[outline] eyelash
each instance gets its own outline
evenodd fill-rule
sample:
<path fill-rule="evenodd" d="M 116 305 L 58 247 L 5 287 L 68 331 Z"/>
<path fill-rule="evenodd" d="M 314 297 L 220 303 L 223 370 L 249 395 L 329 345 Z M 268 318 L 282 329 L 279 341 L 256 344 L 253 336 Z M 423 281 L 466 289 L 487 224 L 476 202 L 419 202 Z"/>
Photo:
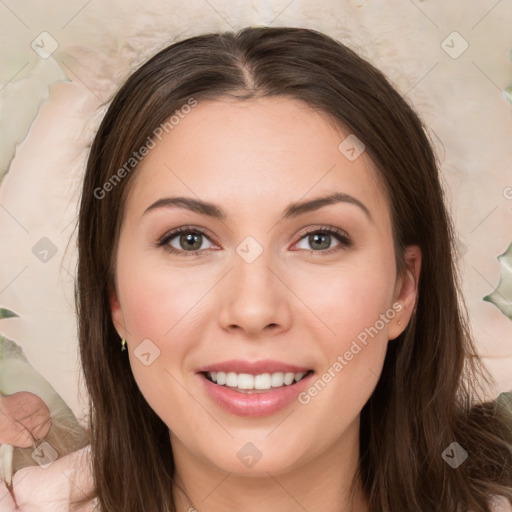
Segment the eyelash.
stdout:
<path fill-rule="evenodd" d="M 169 253 L 181 256 L 196 256 L 205 250 L 187 251 L 178 250 L 168 245 L 170 240 L 183 233 L 199 234 L 209 238 L 208 234 L 203 230 L 199 228 L 195 228 L 188 226 L 183 226 L 163 235 L 156 243 L 156 247 L 161 247 Z M 328 255 L 353 245 L 349 237 L 342 231 L 336 228 L 330 227 L 321 227 L 304 233 L 300 238 L 297 243 L 312 234 L 329 234 L 334 236 L 341 244 L 328 250 L 309 250 L 308 252 L 320 255 L 321 256 Z"/>

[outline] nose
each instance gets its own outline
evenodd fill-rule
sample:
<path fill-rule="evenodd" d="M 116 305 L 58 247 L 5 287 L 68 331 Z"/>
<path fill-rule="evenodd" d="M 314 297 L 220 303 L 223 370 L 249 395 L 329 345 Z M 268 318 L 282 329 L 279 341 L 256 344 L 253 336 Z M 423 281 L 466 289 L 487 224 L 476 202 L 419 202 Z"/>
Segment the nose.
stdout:
<path fill-rule="evenodd" d="M 233 259 L 233 266 L 224 280 L 220 292 L 220 299 L 219 321 L 222 328 L 229 331 L 238 330 L 242 332 L 246 338 L 257 339 L 265 336 L 274 335 L 290 328 L 291 312 L 290 301 L 293 296 L 286 284 L 283 277 L 277 276 L 283 272 L 277 263 L 270 257 L 270 251 L 264 251 L 256 260 L 249 263 L 235 253 Z"/>

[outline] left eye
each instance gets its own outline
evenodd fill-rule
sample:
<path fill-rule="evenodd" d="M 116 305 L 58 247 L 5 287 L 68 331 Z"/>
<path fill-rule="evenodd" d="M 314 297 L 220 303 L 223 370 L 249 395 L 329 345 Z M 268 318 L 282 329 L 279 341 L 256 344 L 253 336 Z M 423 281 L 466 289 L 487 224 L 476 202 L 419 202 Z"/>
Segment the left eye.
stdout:
<path fill-rule="evenodd" d="M 308 251 L 323 254 L 329 254 L 345 247 L 348 247 L 352 245 L 351 241 L 345 233 L 335 228 L 323 228 L 307 232 L 306 234 L 302 236 L 300 240 L 304 240 L 312 247 L 316 247 L 316 249 L 310 249 Z M 333 248 L 329 247 L 333 237 L 339 242 L 338 245 Z"/>

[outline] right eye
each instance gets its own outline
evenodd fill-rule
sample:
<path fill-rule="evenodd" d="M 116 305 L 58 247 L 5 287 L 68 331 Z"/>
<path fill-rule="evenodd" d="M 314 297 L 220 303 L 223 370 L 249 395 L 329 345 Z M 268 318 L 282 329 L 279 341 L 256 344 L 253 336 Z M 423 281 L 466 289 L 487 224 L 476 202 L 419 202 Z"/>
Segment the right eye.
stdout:
<path fill-rule="evenodd" d="M 208 239 L 205 232 L 197 228 L 185 227 L 181 227 L 167 233 L 158 241 L 157 245 L 164 248 L 168 252 L 182 256 L 197 255 L 204 250 L 203 242 L 205 238 Z M 171 242 L 177 239 L 174 246 Z"/>

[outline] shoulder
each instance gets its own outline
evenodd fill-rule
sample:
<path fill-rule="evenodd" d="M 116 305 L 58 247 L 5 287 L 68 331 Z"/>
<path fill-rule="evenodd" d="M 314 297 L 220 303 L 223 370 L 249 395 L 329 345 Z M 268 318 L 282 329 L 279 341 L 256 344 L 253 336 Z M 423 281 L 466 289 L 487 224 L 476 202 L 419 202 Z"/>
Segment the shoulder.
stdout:
<path fill-rule="evenodd" d="M 93 487 L 93 480 L 90 461 L 90 444 L 83 448 L 43 466 L 32 466 L 26 467 L 16 472 L 13 477 L 13 494 L 20 511 L 38 510 L 38 512 L 68 512 L 72 503 L 91 491 Z M 88 512 L 93 510 L 94 503 L 90 502 L 81 508 L 79 512 Z"/>

